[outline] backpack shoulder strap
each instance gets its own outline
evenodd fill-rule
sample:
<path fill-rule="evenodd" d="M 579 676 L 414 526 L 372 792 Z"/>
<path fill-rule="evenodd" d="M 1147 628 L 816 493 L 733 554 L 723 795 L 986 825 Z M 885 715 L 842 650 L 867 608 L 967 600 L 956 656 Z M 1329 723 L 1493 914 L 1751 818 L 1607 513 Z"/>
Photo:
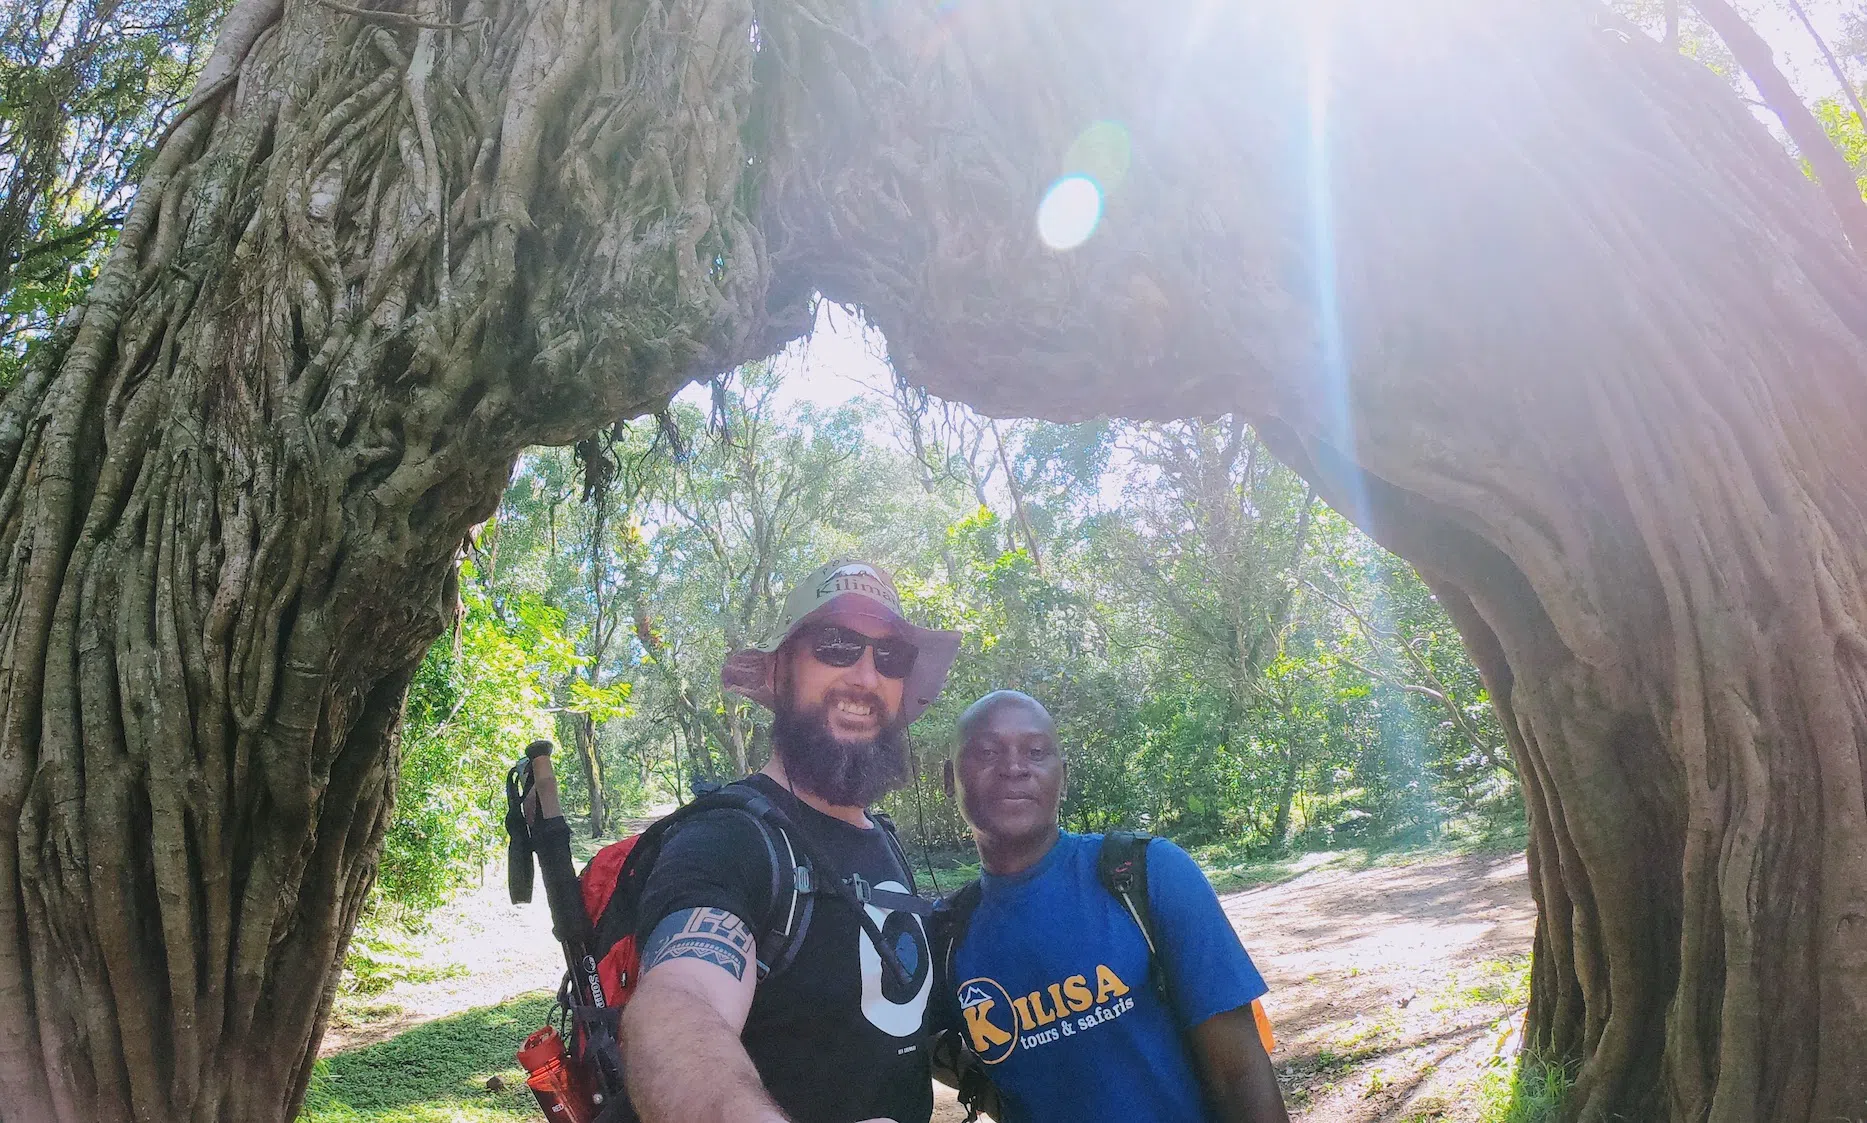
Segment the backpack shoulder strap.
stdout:
<path fill-rule="evenodd" d="M 1169 1008 L 1173 1007 L 1164 954 L 1149 900 L 1147 873 L 1147 850 L 1153 836 L 1142 832 L 1112 831 L 1105 834 L 1098 856 L 1098 876 L 1104 887 L 1120 902 L 1139 928 L 1149 952 L 1149 970 L 1151 981 Z"/>
<path fill-rule="evenodd" d="M 758 962 L 761 979 L 788 967 L 796 955 L 814 910 L 813 894 L 816 888 L 809 854 L 792 841 L 796 832 L 783 812 L 754 788 L 739 782 L 696 791 L 695 798 L 647 828 L 631 854 L 618 881 L 617 897 L 626 885 L 638 896 L 669 832 L 681 824 L 709 812 L 733 812 L 750 819 L 761 835 L 770 871 L 769 910 L 759 932 L 758 947 L 765 956 Z"/>
<path fill-rule="evenodd" d="M 893 821 L 888 815 L 870 809 L 867 814 L 882 830 L 901 872 L 907 892 L 895 892 L 872 887 L 855 879 L 858 896 L 865 903 L 871 901 L 890 910 L 911 912 L 925 920 L 932 915 L 936 903 L 916 894 L 913 867 Z"/>
<path fill-rule="evenodd" d="M 1104 887 L 1121 902 L 1140 928 L 1151 953 L 1158 955 L 1158 943 L 1149 904 L 1147 874 L 1147 847 L 1153 836 L 1144 833 L 1125 831 L 1111 831 L 1104 836 L 1098 856 L 1098 876 Z"/>
<path fill-rule="evenodd" d="M 760 962 L 761 979 L 788 969 L 798 953 L 814 909 L 817 879 L 810 853 L 793 841 L 798 832 L 786 814 L 772 801 L 749 784 L 740 781 L 717 788 L 704 797 L 733 808 L 750 817 L 760 829 L 771 870 L 771 909 L 766 919 L 765 934 L 773 950 L 767 962 Z"/>
<path fill-rule="evenodd" d="M 940 900 L 935 906 L 930 933 L 932 956 L 940 977 L 934 1000 L 943 1004 L 945 1025 L 936 1037 L 931 1052 L 936 1072 L 947 1071 L 969 1123 L 978 1119 L 982 1112 L 996 1119 L 1003 1118 L 999 1096 L 982 1061 L 975 1055 L 963 1029 L 955 966 L 958 946 L 963 942 L 982 897 L 981 883 L 975 879 Z"/>
<path fill-rule="evenodd" d="M 981 883 L 975 879 L 937 902 L 933 914 L 932 937 L 934 961 L 943 966 L 948 978 L 952 977 L 956 950 L 965 937 L 982 896 Z"/>

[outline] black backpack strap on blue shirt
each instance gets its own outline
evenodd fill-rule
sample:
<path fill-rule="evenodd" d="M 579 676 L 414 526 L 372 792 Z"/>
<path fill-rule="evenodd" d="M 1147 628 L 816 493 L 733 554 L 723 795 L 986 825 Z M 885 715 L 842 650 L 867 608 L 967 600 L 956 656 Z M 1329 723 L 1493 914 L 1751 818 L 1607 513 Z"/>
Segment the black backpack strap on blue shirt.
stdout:
<path fill-rule="evenodd" d="M 935 906 L 933 914 L 932 939 L 936 961 L 942 963 L 949 978 L 953 976 L 954 958 L 958 946 L 963 940 L 982 897 L 981 883 L 975 879 L 939 901 Z"/>
<path fill-rule="evenodd" d="M 1153 986 L 1169 1010 L 1178 1012 L 1169 984 L 1166 960 L 1150 903 L 1147 873 L 1147 850 L 1153 836 L 1142 832 L 1112 831 L 1105 834 L 1098 856 L 1098 877 L 1106 889 L 1117 898 L 1138 926 L 1149 951 L 1149 974 Z"/>
<path fill-rule="evenodd" d="M 940 900 L 935 906 L 929 926 L 933 958 L 945 981 L 934 997 L 941 1004 L 940 1021 L 945 1025 L 935 1038 L 929 1054 L 936 1069 L 945 1072 L 956 1089 L 958 1102 L 967 1110 L 963 1123 L 975 1123 L 983 1110 L 998 1119 L 998 1097 L 984 1066 L 962 1039 L 963 1014 L 960 1010 L 954 973 L 956 949 L 963 939 L 982 897 L 981 883 L 975 879 Z"/>

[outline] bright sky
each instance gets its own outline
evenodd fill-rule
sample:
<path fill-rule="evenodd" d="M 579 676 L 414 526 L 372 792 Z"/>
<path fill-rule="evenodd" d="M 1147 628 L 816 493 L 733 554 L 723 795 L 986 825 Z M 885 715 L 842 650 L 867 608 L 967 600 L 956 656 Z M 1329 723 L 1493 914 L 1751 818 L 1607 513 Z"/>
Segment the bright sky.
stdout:
<path fill-rule="evenodd" d="M 1753 25 L 1775 49 L 1779 65 L 1798 88 L 1818 98 L 1835 95 L 1839 89 L 1819 48 L 1806 29 L 1781 0 L 1768 0 L 1767 4 L 1750 14 Z M 1836 48 L 1844 32 L 1842 23 L 1843 5 L 1815 0 L 1804 0 L 1804 6 L 1816 28 L 1832 49 Z"/>
<path fill-rule="evenodd" d="M 774 402 L 782 410 L 805 401 L 820 408 L 832 408 L 866 396 L 886 393 L 893 380 L 882 335 L 849 311 L 826 301 L 821 304 L 812 336 L 793 342 L 776 360 L 777 371 L 784 377 Z M 1120 504 L 1123 488 L 1136 468 L 1132 454 L 1118 445 L 1102 478 L 1098 500 L 1104 509 Z M 704 383 L 687 386 L 676 398 L 704 411 L 711 408 L 711 391 Z M 1010 510 L 1011 499 L 1000 474 L 994 474 L 986 489 L 1000 515 Z M 869 437 L 887 446 L 896 441 L 885 420 L 870 424 Z M 1008 448 L 1015 457 L 1018 446 L 1013 442 Z"/>
<path fill-rule="evenodd" d="M 822 407 L 833 407 L 865 395 L 885 393 L 894 378 L 886 357 L 886 345 L 879 332 L 869 328 L 848 311 L 827 301 L 821 303 L 812 335 L 793 342 L 774 362 L 783 380 L 775 403 L 784 409 L 800 401 Z M 710 408 L 712 391 L 703 383 L 688 386 L 677 398 L 703 410 Z"/>

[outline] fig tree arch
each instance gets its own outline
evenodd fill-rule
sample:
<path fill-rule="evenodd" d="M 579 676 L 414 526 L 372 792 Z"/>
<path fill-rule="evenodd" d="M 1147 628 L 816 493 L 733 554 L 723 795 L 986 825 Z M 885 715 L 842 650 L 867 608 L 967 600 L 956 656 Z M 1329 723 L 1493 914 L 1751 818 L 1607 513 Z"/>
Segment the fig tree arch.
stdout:
<path fill-rule="evenodd" d="M 910 378 L 989 410 L 1067 417 L 1242 411 L 1333 502 L 1423 569 L 1458 620 L 1499 701 L 1530 797 L 1539 924 L 1532 1041 L 1583 1064 L 1575 1104 L 1582 1118 L 1824 1122 L 1867 1112 L 1867 645 L 1862 473 L 1867 470 L 1867 279 L 1811 185 L 1718 83 L 1575 0 L 1359 2 L 1162 3 L 753 0 L 413 0 L 384 13 L 330 0 L 241 0 L 190 110 L 165 143 L 111 262 L 59 352 L 0 400 L 0 1012 L 0 1119 L 283 1120 L 302 1097 L 344 942 L 369 882 L 389 806 L 395 724 L 408 675 L 447 615 L 456 544 L 493 505 L 515 452 L 655 407 L 684 382 L 770 352 L 804 327 L 813 290 L 866 307 Z M 1083 128 L 1120 121 L 1134 152 L 1093 238 L 1067 254 L 1036 242 L 1032 213 Z"/>

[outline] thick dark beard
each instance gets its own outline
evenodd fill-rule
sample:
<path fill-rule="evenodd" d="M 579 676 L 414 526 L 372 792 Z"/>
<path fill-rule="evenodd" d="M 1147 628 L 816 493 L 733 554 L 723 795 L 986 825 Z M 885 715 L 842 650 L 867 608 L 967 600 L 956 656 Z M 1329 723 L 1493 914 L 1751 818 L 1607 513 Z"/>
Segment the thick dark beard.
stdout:
<path fill-rule="evenodd" d="M 872 740 L 851 743 L 838 740 L 829 730 L 828 711 L 835 699 L 833 694 L 816 706 L 807 708 L 781 707 L 774 711 L 772 731 L 773 750 L 783 763 L 787 776 L 799 787 L 838 807 L 867 807 L 889 791 L 906 785 L 912 773 L 904 722 L 898 712 Z"/>

